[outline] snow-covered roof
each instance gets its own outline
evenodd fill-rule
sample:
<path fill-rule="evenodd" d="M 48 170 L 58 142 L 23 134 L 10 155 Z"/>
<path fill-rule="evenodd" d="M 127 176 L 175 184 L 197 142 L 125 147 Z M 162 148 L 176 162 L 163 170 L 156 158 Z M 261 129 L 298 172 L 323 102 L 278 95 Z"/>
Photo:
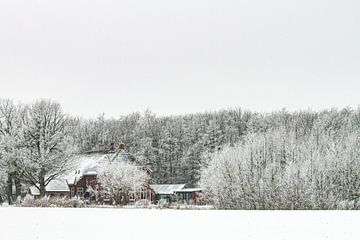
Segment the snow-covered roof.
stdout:
<path fill-rule="evenodd" d="M 87 171 L 87 172 L 83 174 L 85 175 L 97 175 L 97 172 L 95 171 Z"/>
<path fill-rule="evenodd" d="M 154 190 L 154 192 L 157 194 L 174 194 L 174 192 L 178 191 L 184 188 L 185 188 L 185 184 L 153 184 L 149 186 Z"/>
<path fill-rule="evenodd" d="M 203 188 L 185 188 L 187 189 L 183 189 L 175 191 L 176 192 L 199 192 L 203 191 Z"/>
<path fill-rule="evenodd" d="M 74 184 L 78 181 L 85 175 L 97 175 L 98 170 L 103 166 L 110 162 L 123 161 L 133 161 L 134 159 L 131 154 L 124 150 L 118 150 L 120 151 L 105 153 L 100 153 L 82 154 L 76 155 L 72 161 L 73 169 L 63 177 L 68 181 L 69 184 Z"/>
<path fill-rule="evenodd" d="M 62 179 L 53 179 L 45 188 L 46 192 L 70 192 L 70 190 L 66 180 Z M 34 186 L 31 186 L 30 189 L 30 193 L 33 195 L 40 195 L 40 193 L 38 189 Z"/>

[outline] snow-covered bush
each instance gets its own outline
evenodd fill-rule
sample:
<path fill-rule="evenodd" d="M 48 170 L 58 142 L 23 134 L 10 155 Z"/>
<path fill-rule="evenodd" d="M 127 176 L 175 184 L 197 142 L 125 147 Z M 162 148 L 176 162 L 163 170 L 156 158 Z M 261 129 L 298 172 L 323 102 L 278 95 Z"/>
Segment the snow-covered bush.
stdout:
<path fill-rule="evenodd" d="M 75 208 L 79 208 L 86 207 L 86 206 L 85 202 L 81 199 L 77 197 L 75 197 L 70 199 L 65 197 L 60 198 L 56 197 L 52 197 L 46 196 L 42 198 L 36 199 L 32 196 L 28 194 L 22 200 L 17 203 L 17 206 L 26 207 L 54 207 Z"/>
<path fill-rule="evenodd" d="M 144 200 L 139 200 L 134 202 L 132 205 L 134 208 L 148 208 L 152 206 L 150 205 L 152 205 L 150 201 L 148 200 L 142 199 Z"/>
<path fill-rule="evenodd" d="M 36 202 L 39 204 L 39 207 L 49 207 L 51 206 L 50 202 L 50 198 L 49 196 L 45 196 L 41 198 Z"/>
<path fill-rule="evenodd" d="M 112 162 L 99 171 L 98 176 L 98 181 L 103 189 L 113 200 L 117 204 L 126 204 L 128 201 L 130 191 L 137 191 L 144 187 L 147 181 L 148 177 L 147 173 L 143 170 L 136 166 L 126 162 Z"/>
<path fill-rule="evenodd" d="M 345 200 L 337 202 L 336 207 L 336 209 L 343 210 L 360 210 L 360 198 L 356 198 L 358 199 L 350 200 Z"/>
<path fill-rule="evenodd" d="M 86 202 L 83 200 L 77 197 L 74 197 L 66 201 L 64 201 L 64 206 L 62 207 L 68 207 L 81 208 L 86 207 Z"/>
<path fill-rule="evenodd" d="M 21 206 L 26 207 L 31 207 L 35 206 L 35 200 L 33 196 L 29 194 L 27 194 L 22 200 L 20 203 Z"/>
<path fill-rule="evenodd" d="M 160 199 L 157 203 L 157 208 L 161 209 L 165 208 L 169 208 L 170 206 L 169 202 L 165 199 Z"/>
<path fill-rule="evenodd" d="M 208 205 L 200 205 L 184 204 L 180 204 L 178 205 L 174 205 L 177 207 L 174 209 L 185 210 L 214 210 L 214 206 Z"/>
<path fill-rule="evenodd" d="M 295 131 L 279 130 L 247 135 L 243 142 L 233 147 L 229 147 L 214 155 L 208 167 L 202 174 L 201 184 L 206 190 L 207 197 L 214 206 L 221 209 L 317 209 L 358 208 L 358 204 L 353 200 L 359 198 L 360 194 L 360 132 L 350 128 L 344 128 L 341 134 L 325 131 L 323 126 L 316 126 L 316 130 L 305 137 L 300 137 Z M 340 202 L 346 206 L 339 207 Z"/>

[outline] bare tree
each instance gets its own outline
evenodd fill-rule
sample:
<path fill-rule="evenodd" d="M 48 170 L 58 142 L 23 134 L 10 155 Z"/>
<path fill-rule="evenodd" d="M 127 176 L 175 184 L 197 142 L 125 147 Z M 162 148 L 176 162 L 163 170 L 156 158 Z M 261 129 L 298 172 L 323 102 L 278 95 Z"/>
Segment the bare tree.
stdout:
<path fill-rule="evenodd" d="M 24 181 L 34 185 L 40 190 L 40 196 L 45 196 L 45 188 L 49 183 L 51 181 L 65 172 L 70 166 L 70 156 L 73 151 L 73 147 L 69 135 L 69 125 L 68 118 L 62 111 L 60 104 L 46 100 L 40 100 L 26 108 L 22 118 L 22 122 L 24 127 L 23 132 L 23 140 L 20 165 L 23 172 Z"/>
<path fill-rule="evenodd" d="M 15 195 L 16 197 L 20 196 L 21 192 L 20 175 L 20 171 L 18 165 L 18 156 L 17 152 L 19 149 L 19 143 L 21 140 L 21 128 L 20 119 L 21 105 L 15 105 L 11 100 L 5 99 L 0 99 L 0 169 L 3 175 L 7 175 L 6 186 L 6 193 L 8 202 L 10 205 L 13 201 L 12 197 L 13 195 L 12 188 L 13 190 L 13 184 L 15 184 L 16 189 Z"/>
<path fill-rule="evenodd" d="M 359 189 L 360 183 L 360 134 L 358 122 L 358 112 L 341 117 L 337 112 L 333 111 L 325 114 L 317 120 L 309 133 L 301 137 L 295 129 L 289 130 L 284 125 L 278 129 L 246 135 L 244 139 L 233 147 L 228 147 L 213 156 L 208 168 L 204 169 L 202 173 L 201 184 L 206 190 L 208 198 L 216 207 L 224 209 L 339 209 L 341 204 L 353 209 L 359 209 L 360 194 Z"/>

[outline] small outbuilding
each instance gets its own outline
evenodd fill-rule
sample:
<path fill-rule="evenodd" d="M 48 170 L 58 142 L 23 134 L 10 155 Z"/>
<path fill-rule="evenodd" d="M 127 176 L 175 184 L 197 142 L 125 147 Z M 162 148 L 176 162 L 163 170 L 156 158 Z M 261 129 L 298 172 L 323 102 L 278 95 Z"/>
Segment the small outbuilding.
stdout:
<path fill-rule="evenodd" d="M 70 197 L 70 190 L 67 181 L 63 179 L 54 179 L 45 187 L 46 195 L 52 197 Z M 36 198 L 40 196 L 40 192 L 38 188 L 34 186 L 31 186 L 29 190 L 29 193 Z"/>
<path fill-rule="evenodd" d="M 155 203 L 159 202 L 160 201 L 164 201 L 168 203 L 176 202 L 177 201 L 176 197 L 175 192 L 185 188 L 185 184 L 151 184 L 150 187 L 154 192 L 155 194 Z"/>
<path fill-rule="evenodd" d="M 203 190 L 202 188 L 188 188 L 184 189 L 176 190 L 175 193 L 176 197 L 179 202 L 190 204 L 204 204 L 205 199 L 202 198 L 204 198 L 202 194 Z"/>

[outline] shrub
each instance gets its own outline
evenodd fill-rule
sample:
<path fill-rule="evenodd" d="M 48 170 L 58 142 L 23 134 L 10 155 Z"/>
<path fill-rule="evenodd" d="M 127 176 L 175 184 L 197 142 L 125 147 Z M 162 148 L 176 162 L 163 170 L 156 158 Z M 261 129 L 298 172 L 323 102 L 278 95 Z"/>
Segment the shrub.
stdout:
<path fill-rule="evenodd" d="M 54 207 L 75 208 L 81 208 L 86 207 L 86 202 L 83 200 L 77 197 L 71 198 L 71 199 L 64 197 L 61 198 L 53 197 L 46 196 L 40 199 L 36 199 L 32 196 L 28 194 L 20 201 L 16 203 L 17 206 L 26 207 Z"/>

